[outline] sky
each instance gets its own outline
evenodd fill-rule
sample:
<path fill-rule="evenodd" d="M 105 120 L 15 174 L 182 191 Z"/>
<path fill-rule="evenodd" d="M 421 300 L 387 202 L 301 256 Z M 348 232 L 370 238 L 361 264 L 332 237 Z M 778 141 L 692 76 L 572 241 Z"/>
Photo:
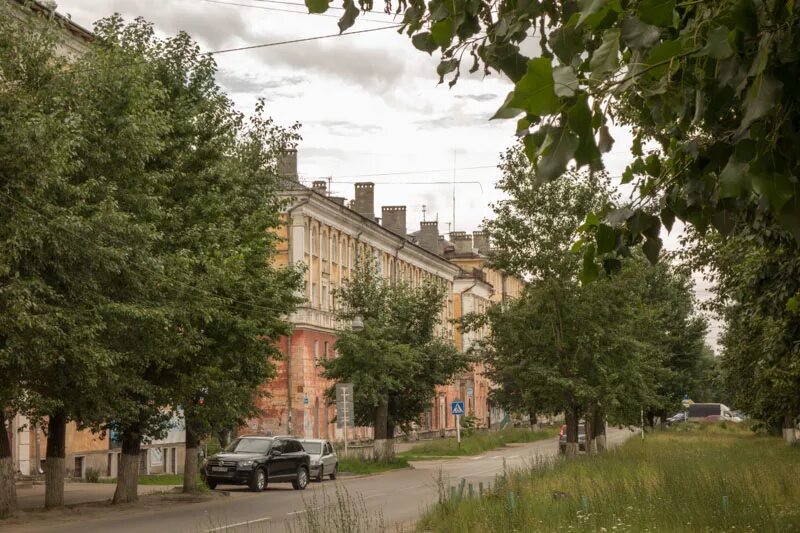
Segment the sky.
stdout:
<path fill-rule="evenodd" d="M 489 120 L 513 86 L 509 80 L 496 73 L 489 76 L 464 72 L 456 86 L 438 85 L 437 59 L 415 49 L 407 38 L 389 26 L 397 23 L 391 15 L 373 12 L 360 16 L 350 31 L 375 30 L 363 33 L 219 54 L 215 56 L 219 67 L 217 79 L 241 112 L 249 115 L 260 97 L 267 101 L 267 111 L 280 125 L 302 124 L 298 155 L 299 178 L 309 185 L 315 179 L 331 179 L 333 194 L 353 198 L 355 181 L 375 182 L 375 212 L 379 217 L 381 205 L 406 205 L 408 232 L 417 230 L 423 217 L 439 220 L 440 232 L 478 230 L 483 220 L 492 216 L 491 204 L 503 198 L 493 185 L 499 177 L 499 154 L 514 143 L 514 121 Z M 302 0 L 59 0 L 57 10 L 90 30 L 97 19 L 119 12 L 128 20 L 141 16 L 153 23 L 158 33 L 164 36 L 186 30 L 206 52 L 337 34 L 338 8 L 323 15 L 307 15 Z M 611 152 L 604 155 L 605 166 L 612 177 L 619 176 L 630 160 L 630 133 L 623 128 L 611 128 L 616 142 Z M 670 235 L 664 235 L 666 249 L 675 249 L 681 229 L 678 224 Z M 698 276 L 696 292 L 699 299 L 708 299 L 708 287 Z M 714 346 L 720 324 L 714 322 L 708 340 Z M 456 207 L 453 227 L 453 179 L 455 186 Z"/>

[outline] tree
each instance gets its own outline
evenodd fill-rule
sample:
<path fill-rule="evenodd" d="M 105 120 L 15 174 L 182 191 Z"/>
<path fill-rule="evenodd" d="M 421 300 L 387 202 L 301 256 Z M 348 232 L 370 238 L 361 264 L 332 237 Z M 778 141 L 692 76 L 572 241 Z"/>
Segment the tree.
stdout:
<path fill-rule="evenodd" d="M 726 234 L 748 205 L 760 202 L 770 217 L 800 239 L 800 160 L 795 156 L 800 120 L 797 101 L 800 58 L 795 52 L 800 41 L 800 14 L 792 3 L 763 0 L 719 0 L 678 2 L 674 0 L 607 1 L 551 0 L 481 2 L 476 0 L 441 1 L 401 0 L 386 3 L 385 10 L 403 14 L 401 33 L 407 34 L 417 50 L 442 54 L 437 73 L 452 86 L 460 76 L 465 53 L 472 62 L 469 71 L 498 72 L 508 77 L 515 85 L 494 118 L 519 118 L 514 131 L 523 138 L 526 154 L 537 170 L 536 179 L 545 182 L 560 179 L 572 161 L 577 168 L 602 169 L 601 154 L 612 149 L 609 121 L 628 126 L 634 131 L 633 162 L 623 174 L 622 183 L 636 182 L 639 198 L 619 209 L 597 212 L 597 220 L 583 228 L 584 275 L 593 278 L 598 260 L 627 254 L 629 246 L 641 246 L 650 261 L 656 261 L 661 250 L 660 227 L 671 228 L 676 216 L 702 231 L 711 226 Z M 341 32 L 352 26 L 360 12 L 352 0 L 347 0 L 339 25 Z M 308 1 L 309 12 L 326 12 L 328 2 Z M 364 11 L 372 9 L 372 2 L 358 1 Z M 608 270 L 617 264 L 601 261 Z M 658 216 L 649 209 L 659 204 Z"/>
<path fill-rule="evenodd" d="M 356 333 L 346 327 L 339 331 L 336 345 L 337 357 L 323 362 L 325 377 L 336 381 L 353 383 L 355 419 L 358 424 L 374 427 L 375 455 L 378 460 L 388 460 L 394 455 L 393 440 L 396 427 L 407 429 L 412 422 L 416 422 L 434 398 L 436 386 L 446 384 L 458 372 L 466 369 L 470 361 L 457 351 L 450 341 L 441 337 L 437 329 L 443 327 L 441 320 L 445 291 L 443 286 L 430 282 L 413 287 L 404 282 L 381 279 L 373 262 L 360 257 L 352 277 L 344 282 L 336 295 L 339 306 L 337 317 L 342 324 L 349 325 L 356 316 L 362 317 L 364 328 Z M 332 387 L 327 393 L 330 398 L 335 391 Z"/>

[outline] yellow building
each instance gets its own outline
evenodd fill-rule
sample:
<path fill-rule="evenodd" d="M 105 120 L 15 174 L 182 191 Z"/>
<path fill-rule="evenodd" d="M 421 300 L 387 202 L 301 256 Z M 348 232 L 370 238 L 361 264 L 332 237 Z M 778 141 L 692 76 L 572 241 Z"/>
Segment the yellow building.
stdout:
<path fill-rule="evenodd" d="M 280 173 L 287 177 L 285 191 L 281 194 L 289 200 L 285 214 L 286 226 L 281 231 L 283 246 L 279 250 L 278 265 L 301 264 L 305 269 L 304 302 L 290 317 L 294 330 L 292 336 L 279 341 L 284 359 L 278 362 L 277 376 L 265 386 L 270 395 L 261 402 L 262 415 L 248 421 L 247 430 L 260 433 L 287 433 L 313 438 L 341 439 L 344 435 L 333 425 L 335 409 L 327 404 L 323 394 L 332 383 L 322 376 L 321 360 L 333 357 L 337 329 L 334 292 L 352 273 L 358 257 L 372 257 L 386 280 L 402 280 L 416 286 L 429 281 L 440 284 L 450 296 L 443 304 L 439 335 L 453 338 L 453 285 L 460 269 L 440 255 L 417 244 L 407 235 L 405 206 L 383 206 L 380 219 L 375 217 L 374 184 L 367 182 L 355 184 L 354 199 L 351 203 L 340 197 L 329 196 L 325 181 L 316 181 L 310 189 L 296 182 L 296 152 L 286 154 L 281 164 Z M 357 428 L 351 438 L 368 438 L 372 433 L 368 428 Z"/>

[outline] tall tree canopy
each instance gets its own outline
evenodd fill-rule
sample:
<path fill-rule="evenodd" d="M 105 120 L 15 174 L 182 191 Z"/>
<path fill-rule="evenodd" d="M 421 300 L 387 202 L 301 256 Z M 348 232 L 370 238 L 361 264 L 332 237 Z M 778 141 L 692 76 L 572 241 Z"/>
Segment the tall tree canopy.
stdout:
<path fill-rule="evenodd" d="M 381 277 L 372 261 L 362 257 L 358 262 L 353 276 L 344 282 L 336 295 L 340 305 L 338 316 L 345 328 L 339 331 L 336 345 L 337 357 L 324 361 L 325 376 L 338 382 L 354 383 L 354 403 L 356 422 L 373 427 L 376 441 L 392 441 L 395 428 L 408 429 L 431 404 L 435 394 L 435 387 L 449 382 L 456 373 L 467 368 L 468 361 L 443 334 L 442 311 L 446 295 L 445 288 L 431 281 L 414 287 L 402 281 L 387 280 Z M 364 326 L 362 331 L 352 331 L 349 326 L 356 315 L 362 318 Z M 376 454 L 380 457 L 392 456 L 391 444 L 382 450 L 376 443 Z"/>
<path fill-rule="evenodd" d="M 711 226 L 726 234 L 748 205 L 756 204 L 800 241 L 800 160 L 795 152 L 800 136 L 800 12 L 793 2 L 766 0 L 502 0 L 487 2 L 476 0 L 388 0 L 383 9 L 403 15 L 400 32 L 408 35 L 417 50 L 442 55 L 437 71 L 442 82 L 456 83 L 463 70 L 501 73 L 515 84 L 495 118 L 518 118 L 514 131 L 521 136 L 539 181 L 558 180 L 571 163 L 596 170 L 603 167 L 601 154 L 610 150 L 613 143 L 608 126 L 613 123 L 629 126 L 634 133 L 633 161 L 622 176 L 622 183 L 635 182 L 640 198 L 615 210 L 596 213 L 598 219 L 584 227 L 584 272 L 606 255 L 625 255 L 628 246 L 641 245 L 650 261 L 656 261 L 661 248 L 660 227 L 671 228 L 676 217 L 704 231 Z M 342 31 L 352 26 L 360 12 L 353 0 L 344 0 L 345 11 L 338 25 Z M 310 12 L 325 12 L 329 5 L 328 0 L 306 0 Z M 359 0 L 361 10 L 372 10 L 373 1 Z M 658 204 L 658 215 L 647 208 Z"/>

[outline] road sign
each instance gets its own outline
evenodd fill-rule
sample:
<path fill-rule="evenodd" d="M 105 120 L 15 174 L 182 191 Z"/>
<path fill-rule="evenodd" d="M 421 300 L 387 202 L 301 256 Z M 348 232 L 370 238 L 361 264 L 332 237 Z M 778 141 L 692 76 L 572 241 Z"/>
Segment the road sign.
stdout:
<path fill-rule="evenodd" d="M 456 400 L 451 403 L 451 414 L 459 416 L 464 414 L 464 402 L 460 400 Z"/>
<path fill-rule="evenodd" d="M 308 394 L 304 394 L 304 397 L 303 402 L 305 406 L 309 405 L 309 399 Z"/>
<path fill-rule="evenodd" d="M 352 383 L 341 383 L 336 385 L 336 420 L 338 428 L 350 427 L 351 428 L 355 426 L 354 421 L 354 407 L 353 405 L 354 391 Z"/>
<path fill-rule="evenodd" d="M 470 388 L 467 388 L 467 396 L 469 397 L 473 397 L 474 393 L 474 391 L 472 387 L 468 387 Z"/>
<path fill-rule="evenodd" d="M 688 408 L 690 406 L 694 403 L 692 400 L 687 397 L 682 400 L 682 405 L 684 408 Z"/>

